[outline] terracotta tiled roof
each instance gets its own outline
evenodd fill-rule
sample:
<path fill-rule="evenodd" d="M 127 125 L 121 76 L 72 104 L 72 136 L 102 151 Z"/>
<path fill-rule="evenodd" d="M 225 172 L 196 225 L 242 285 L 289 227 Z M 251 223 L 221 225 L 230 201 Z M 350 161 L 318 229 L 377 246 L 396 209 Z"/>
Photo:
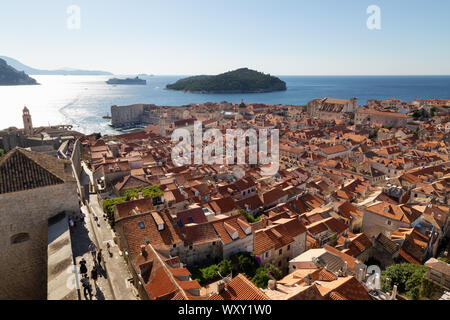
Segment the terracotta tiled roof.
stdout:
<path fill-rule="evenodd" d="M 142 215 L 133 216 L 117 221 L 116 223 L 123 228 L 123 233 L 125 238 L 128 243 L 130 254 L 136 254 L 140 253 L 140 246 L 146 244 L 146 239 L 155 247 L 161 246 L 166 247 L 175 244 L 180 244 L 182 240 L 169 219 L 165 213 L 161 212 L 160 215 L 164 222 L 164 229 L 159 232 L 158 227 L 151 213 L 142 214 Z"/>
<path fill-rule="evenodd" d="M 331 292 L 329 296 L 331 298 L 329 299 L 336 300 L 348 300 L 347 298 L 340 294 L 341 293 L 336 292 L 332 291 L 334 292 Z"/>
<path fill-rule="evenodd" d="M 117 211 L 118 215 L 118 219 L 116 219 L 116 223 L 119 219 L 137 214 L 149 213 L 154 210 L 153 204 L 153 200 L 150 198 L 144 198 L 146 199 L 142 199 L 130 201 L 122 203 L 116 205 L 115 210 Z"/>
<path fill-rule="evenodd" d="M 380 202 L 366 208 L 367 211 L 375 214 L 383 216 L 390 219 L 398 221 L 409 222 L 409 220 L 405 215 L 405 214 L 399 206 L 384 202 Z"/>
<path fill-rule="evenodd" d="M 221 214 L 225 214 L 232 211 L 238 209 L 235 205 L 234 201 L 230 196 L 212 201 L 208 203 L 208 204 L 212 209 L 215 213 L 220 212 Z"/>
<path fill-rule="evenodd" d="M 218 241 L 220 240 L 216 233 L 214 228 L 211 223 L 205 223 L 201 224 L 184 226 L 181 230 L 181 235 L 186 245 L 198 245 Z"/>
<path fill-rule="evenodd" d="M 191 274 L 188 269 L 184 268 L 169 268 L 169 270 L 175 277 L 186 276 L 190 276 Z"/>
<path fill-rule="evenodd" d="M 257 287 L 241 273 L 234 278 L 225 286 L 225 290 L 218 294 L 216 293 L 209 297 L 209 300 L 270 300 L 270 298 L 261 290 Z"/>
<path fill-rule="evenodd" d="M 262 195 L 262 199 L 265 206 L 268 206 L 287 195 L 287 193 L 281 189 L 279 188 L 273 188 L 275 189 L 266 192 Z"/>
<path fill-rule="evenodd" d="M 194 300 L 200 298 L 184 290 L 200 289 L 200 286 L 197 281 L 188 280 L 186 281 L 181 280 L 177 277 L 189 276 L 191 274 L 184 268 L 178 268 L 170 266 L 164 260 L 162 256 L 156 252 L 154 248 L 150 245 L 145 246 L 145 256 L 140 255 L 135 257 L 133 265 L 134 265 L 137 272 L 141 274 L 145 282 L 144 287 L 151 300 Z"/>
<path fill-rule="evenodd" d="M 329 229 L 332 232 L 339 234 L 343 232 L 349 228 L 349 226 L 342 222 L 332 217 L 329 218 L 325 219 L 324 218 L 323 222 Z"/>
<path fill-rule="evenodd" d="M 251 228 L 249 224 L 245 220 L 242 216 L 235 216 L 217 221 L 211 222 L 217 234 L 220 238 L 223 244 L 227 244 L 233 241 L 231 234 L 237 232 L 237 239 L 241 239 L 247 236 L 251 236 Z M 249 227 L 250 234 L 248 235 L 244 232 Z"/>
<path fill-rule="evenodd" d="M 352 205 L 349 201 L 345 201 L 343 204 L 338 207 L 338 210 L 339 214 L 346 218 L 351 219 L 355 219 L 359 218 L 363 216 L 363 212 Z"/>
<path fill-rule="evenodd" d="M 325 224 L 321 221 L 318 222 L 307 226 L 306 227 L 307 229 L 310 234 L 314 236 L 320 233 L 328 230 L 328 229 Z"/>
<path fill-rule="evenodd" d="M 372 300 L 363 286 L 354 276 L 340 278 L 335 281 L 327 282 L 322 282 L 319 284 L 317 286 L 322 295 L 331 299 L 336 300 Z"/>
<path fill-rule="evenodd" d="M 282 225 L 283 227 L 283 232 L 286 232 L 289 236 L 294 237 L 298 236 L 298 235 L 306 232 L 307 230 L 303 223 L 297 218 L 294 218 L 290 219 L 283 219 L 283 222 L 280 222 L 280 220 L 276 220 L 272 222 L 275 224 Z"/>
<path fill-rule="evenodd" d="M 355 262 L 358 260 L 353 257 L 340 251 L 335 248 L 328 245 L 325 245 L 324 248 L 326 250 L 330 253 L 338 257 L 348 264 L 348 267 L 352 270 L 354 270 L 355 266 Z"/>
<path fill-rule="evenodd" d="M 244 206 L 248 205 L 250 210 L 256 210 L 261 207 L 263 206 L 263 204 L 259 196 L 258 195 L 254 195 L 250 197 L 236 202 L 236 205 L 238 208 L 245 209 L 247 208 Z"/>
<path fill-rule="evenodd" d="M 358 113 L 376 115 L 378 115 L 392 117 L 404 118 L 408 118 L 407 115 L 398 113 L 388 112 L 384 112 L 372 109 L 364 109 L 356 112 Z"/>
<path fill-rule="evenodd" d="M 333 273 L 325 269 L 321 269 L 319 272 L 318 276 L 318 280 L 321 281 L 332 281 L 337 280 L 337 276 Z"/>
<path fill-rule="evenodd" d="M 0 159 L 0 194 L 27 190 L 42 187 L 60 184 L 67 182 L 71 182 L 75 181 L 72 175 L 72 170 L 70 161 L 58 159 L 48 155 L 29 151 L 21 148 L 15 148 Z"/>
<path fill-rule="evenodd" d="M 184 225 L 192 223 L 204 223 L 208 222 L 208 221 L 202 208 L 198 207 L 199 208 L 193 208 L 185 211 L 179 212 L 177 214 L 177 222 L 181 222 L 182 225 Z"/>
<path fill-rule="evenodd" d="M 271 226 L 265 229 L 259 230 L 255 233 L 254 240 L 254 254 L 261 254 L 271 249 L 277 249 L 281 247 L 285 246 L 293 242 L 294 240 L 290 233 L 292 230 L 288 231 L 288 230 L 283 224 Z"/>
<path fill-rule="evenodd" d="M 391 254 L 393 254 L 399 250 L 399 245 L 391 240 L 382 233 L 381 233 L 377 236 L 376 240 L 385 250 Z"/>
<path fill-rule="evenodd" d="M 344 145 L 340 144 L 337 145 L 329 147 L 322 148 L 322 151 L 328 155 L 330 155 L 338 153 L 347 151 L 347 149 Z"/>
<path fill-rule="evenodd" d="M 145 178 L 129 175 L 123 178 L 114 185 L 115 189 L 120 192 L 120 191 L 137 188 L 148 186 L 150 185 L 145 179 Z"/>

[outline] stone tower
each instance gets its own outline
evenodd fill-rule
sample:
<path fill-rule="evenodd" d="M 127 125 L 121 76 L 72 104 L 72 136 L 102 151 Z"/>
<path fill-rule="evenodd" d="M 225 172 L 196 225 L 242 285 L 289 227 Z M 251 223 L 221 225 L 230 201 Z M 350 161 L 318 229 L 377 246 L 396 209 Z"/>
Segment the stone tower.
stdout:
<path fill-rule="evenodd" d="M 162 116 L 159 121 L 159 124 L 160 134 L 162 137 L 166 137 L 166 125 L 165 118 L 166 117 Z"/>
<path fill-rule="evenodd" d="M 25 106 L 23 110 L 23 118 L 24 128 L 24 132 L 26 136 L 30 136 L 33 135 L 33 128 L 31 116 L 28 108 Z"/>

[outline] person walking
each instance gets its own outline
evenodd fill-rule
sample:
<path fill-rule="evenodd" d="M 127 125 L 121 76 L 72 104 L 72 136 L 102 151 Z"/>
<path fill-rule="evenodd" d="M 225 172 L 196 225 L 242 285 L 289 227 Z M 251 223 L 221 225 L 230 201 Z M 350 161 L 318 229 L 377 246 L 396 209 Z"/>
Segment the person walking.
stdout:
<path fill-rule="evenodd" d="M 98 273 L 97 268 L 94 266 L 91 272 L 91 277 L 94 282 L 94 285 L 97 290 L 97 285 Z"/>
<path fill-rule="evenodd" d="M 83 288 L 83 293 L 86 300 L 93 300 L 92 299 L 92 289 L 90 284 L 88 275 L 86 273 L 81 280 Z M 89 299 L 88 298 L 89 296 Z"/>
<path fill-rule="evenodd" d="M 110 257 L 112 257 L 112 254 L 110 250 L 111 245 L 110 245 L 109 241 L 106 243 L 107 251 Z"/>
<path fill-rule="evenodd" d="M 70 229 L 74 229 L 75 225 L 74 221 L 73 221 L 71 217 L 69 220 L 69 225 Z"/>
<path fill-rule="evenodd" d="M 96 257 L 97 253 L 96 249 L 97 249 L 96 245 L 91 241 L 90 246 L 89 244 L 88 248 L 92 255 L 94 262 L 96 261 Z"/>
<path fill-rule="evenodd" d="M 80 274 L 84 275 L 88 273 L 88 270 L 86 266 L 86 261 L 83 257 L 82 260 L 80 262 Z"/>
<path fill-rule="evenodd" d="M 99 249 L 98 253 L 97 254 L 97 262 L 100 267 L 101 267 L 102 255 L 102 249 Z"/>

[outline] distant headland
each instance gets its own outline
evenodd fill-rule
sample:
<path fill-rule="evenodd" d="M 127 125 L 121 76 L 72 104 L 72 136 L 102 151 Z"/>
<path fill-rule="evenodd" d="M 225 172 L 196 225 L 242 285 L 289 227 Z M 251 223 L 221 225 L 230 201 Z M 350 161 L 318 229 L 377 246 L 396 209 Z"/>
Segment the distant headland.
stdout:
<path fill-rule="evenodd" d="M 4 56 L 0 56 L 1 59 L 5 60 L 7 64 L 18 70 L 26 73 L 32 75 L 68 75 L 66 76 L 73 75 L 112 75 L 112 73 L 103 71 L 82 70 L 67 68 L 55 70 L 42 70 L 33 68 L 23 64 L 17 60 L 9 57 Z"/>
<path fill-rule="evenodd" d="M 179 80 L 173 84 L 168 84 L 165 89 L 197 93 L 261 93 L 287 90 L 286 83 L 278 78 L 267 74 L 246 68 L 243 68 L 217 75 L 216 76 L 204 75 L 190 77 Z"/>
<path fill-rule="evenodd" d="M 0 86 L 26 85 L 38 85 L 37 81 L 26 74 L 25 72 L 16 70 L 16 69 L 6 63 L 6 61 L 0 58 Z"/>

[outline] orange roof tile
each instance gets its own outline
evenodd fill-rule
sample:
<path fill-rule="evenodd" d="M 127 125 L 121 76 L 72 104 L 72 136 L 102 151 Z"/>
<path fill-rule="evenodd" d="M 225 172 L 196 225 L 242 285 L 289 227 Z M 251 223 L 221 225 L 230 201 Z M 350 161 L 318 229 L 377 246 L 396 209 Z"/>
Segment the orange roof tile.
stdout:
<path fill-rule="evenodd" d="M 209 300 L 270 300 L 270 298 L 261 290 L 257 287 L 241 273 L 234 278 L 225 286 L 225 290 L 218 294 L 216 293 L 209 297 Z"/>

